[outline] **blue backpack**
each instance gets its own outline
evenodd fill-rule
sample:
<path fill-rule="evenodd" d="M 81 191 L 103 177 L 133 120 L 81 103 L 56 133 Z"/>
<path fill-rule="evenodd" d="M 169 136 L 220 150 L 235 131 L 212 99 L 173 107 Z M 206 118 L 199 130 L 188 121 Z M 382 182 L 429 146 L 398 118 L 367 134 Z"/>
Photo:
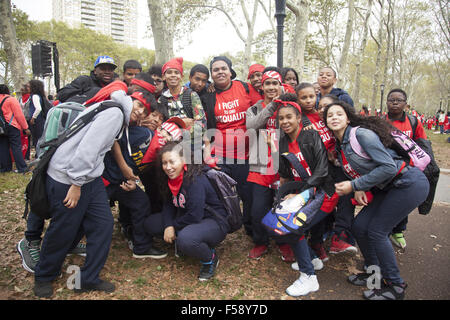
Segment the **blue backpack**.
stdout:
<path fill-rule="evenodd" d="M 303 180 L 301 181 L 293 181 L 283 184 L 278 190 L 275 202 L 271 210 L 263 217 L 262 224 L 274 235 L 281 236 L 291 234 L 303 235 L 305 230 L 309 225 L 321 207 L 326 194 L 323 190 L 312 187 L 307 187 L 306 181 L 309 175 L 293 153 L 286 152 L 281 155 L 288 160 Z M 289 199 L 283 201 L 282 198 L 291 193 L 297 193 L 297 195 Z"/>

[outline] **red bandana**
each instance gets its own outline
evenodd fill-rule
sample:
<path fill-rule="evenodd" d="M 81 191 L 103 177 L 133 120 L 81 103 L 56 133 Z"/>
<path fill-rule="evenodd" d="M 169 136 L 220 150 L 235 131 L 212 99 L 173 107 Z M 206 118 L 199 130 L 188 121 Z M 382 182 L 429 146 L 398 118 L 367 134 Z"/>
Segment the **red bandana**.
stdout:
<path fill-rule="evenodd" d="M 148 111 L 150 113 L 152 112 L 150 103 L 148 103 L 146 99 L 144 97 L 142 92 L 137 91 L 132 94 L 131 93 L 131 97 L 140 101 L 145 107 Z"/>
<path fill-rule="evenodd" d="M 148 91 L 153 94 L 155 93 L 156 87 L 153 85 L 143 80 L 141 80 L 133 78 L 131 81 L 132 86 L 133 84 L 139 86 L 144 89 Z"/>
<path fill-rule="evenodd" d="M 168 179 L 168 183 L 169 189 L 170 189 L 173 196 L 177 196 L 183 182 L 184 170 L 182 170 L 179 176 L 174 179 Z"/>

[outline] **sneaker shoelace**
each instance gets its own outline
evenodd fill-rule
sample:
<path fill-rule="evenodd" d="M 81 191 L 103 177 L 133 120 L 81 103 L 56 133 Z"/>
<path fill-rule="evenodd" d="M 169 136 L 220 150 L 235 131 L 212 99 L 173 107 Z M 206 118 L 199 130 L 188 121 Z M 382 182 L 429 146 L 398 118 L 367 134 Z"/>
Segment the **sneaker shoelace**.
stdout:
<path fill-rule="evenodd" d="M 29 253 L 31 257 L 34 262 L 38 262 L 39 261 L 40 249 L 41 248 L 37 247 L 30 246 L 28 247 Z"/>

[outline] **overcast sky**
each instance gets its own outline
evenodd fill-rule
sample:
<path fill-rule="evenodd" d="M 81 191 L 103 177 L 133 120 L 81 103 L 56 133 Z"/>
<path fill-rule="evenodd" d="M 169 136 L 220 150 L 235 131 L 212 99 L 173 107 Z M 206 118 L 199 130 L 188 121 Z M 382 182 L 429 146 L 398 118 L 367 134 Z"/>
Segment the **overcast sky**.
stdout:
<path fill-rule="evenodd" d="M 194 62 L 203 62 L 203 59 L 212 55 L 216 55 L 227 51 L 233 54 L 239 51 L 243 51 L 243 44 L 232 27 L 231 27 L 223 14 L 218 14 L 209 18 L 196 28 L 192 36 L 192 42 L 183 49 L 175 53 L 176 56 L 181 56 L 186 60 Z M 12 0 L 12 3 L 20 9 L 28 14 L 31 20 L 44 21 L 50 20 L 52 16 L 51 4 L 52 0 L 38 0 L 34 1 L 24 0 Z M 138 46 L 154 49 L 153 39 L 146 36 L 146 28 L 149 24 L 149 17 L 147 4 L 147 0 L 138 0 Z M 216 35 L 218 30 L 220 30 L 220 36 Z M 244 35 L 247 30 L 243 30 Z M 271 62 L 276 64 L 276 61 Z M 205 42 L 208 44 L 206 47 Z"/>

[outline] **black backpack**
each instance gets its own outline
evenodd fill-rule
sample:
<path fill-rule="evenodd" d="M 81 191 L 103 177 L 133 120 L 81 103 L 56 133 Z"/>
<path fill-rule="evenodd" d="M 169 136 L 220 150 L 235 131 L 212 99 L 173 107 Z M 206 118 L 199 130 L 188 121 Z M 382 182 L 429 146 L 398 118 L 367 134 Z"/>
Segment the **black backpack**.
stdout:
<path fill-rule="evenodd" d="M 192 89 L 185 87 L 184 91 L 181 96 L 181 103 L 183 107 L 183 109 L 187 117 L 193 119 L 194 115 L 193 114 L 192 102 L 191 93 L 192 93 Z M 163 108 L 164 114 L 166 118 L 169 118 L 168 109 L 168 98 L 163 95 L 161 95 L 159 99 L 160 99 L 160 103 Z"/>
<path fill-rule="evenodd" d="M 123 111 L 122 105 L 108 101 L 103 103 L 92 111 L 87 113 L 73 122 L 68 129 L 56 138 L 46 142 L 41 145 L 42 149 L 49 147 L 40 157 L 34 170 L 30 181 L 26 187 L 24 196 L 25 198 L 25 209 L 23 217 L 25 220 L 30 210 L 42 219 L 47 219 L 51 218 L 51 212 L 46 189 L 47 170 L 50 161 L 59 146 L 78 132 L 90 122 L 100 112 L 112 107 L 117 107 Z"/>
<path fill-rule="evenodd" d="M 206 176 L 210 182 L 212 186 L 216 192 L 220 200 L 224 205 L 226 209 L 227 213 L 227 222 L 230 228 L 228 233 L 232 233 L 238 230 L 242 227 L 243 221 L 243 216 L 240 205 L 240 200 L 239 196 L 237 192 L 237 182 L 230 177 L 225 173 L 205 166 L 203 171 Z M 219 218 L 221 217 L 217 214 L 216 215 L 212 208 L 207 205 L 205 209 L 215 214 L 216 217 Z"/>
<path fill-rule="evenodd" d="M 2 101 L 0 104 L 0 136 L 6 136 L 7 127 L 7 123 L 5 118 L 4 117 L 2 109 L 2 107 L 6 99 L 7 99 L 11 96 L 6 96 Z M 12 117 L 10 121 L 11 123 L 12 119 Z"/>
<path fill-rule="evenodd" d="M 42 112 L 43 116 L 45 120 L 47 116 L 49 110 L 54 107 L 53 105 L 47 98 L 43 97 L 42 97 L 41 101 L 43 102 L 42 105 Z"/>

